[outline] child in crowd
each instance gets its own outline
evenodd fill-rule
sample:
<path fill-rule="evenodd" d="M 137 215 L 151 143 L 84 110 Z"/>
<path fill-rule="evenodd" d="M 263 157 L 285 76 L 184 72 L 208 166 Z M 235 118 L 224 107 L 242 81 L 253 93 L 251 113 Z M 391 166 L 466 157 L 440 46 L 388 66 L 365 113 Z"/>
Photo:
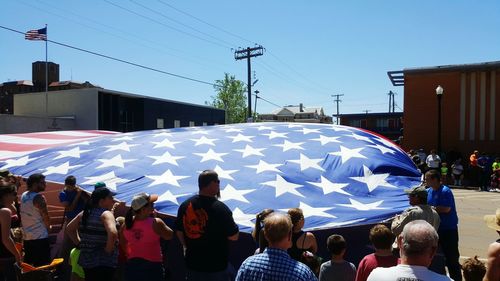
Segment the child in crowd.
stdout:
<path fill-rule="evenodd" d="M 459 186 L 463 185 L 462 184 L 463 174 L 464 168 L 462 164 L 461 163 L 461 159 L 457 159 L 452 165 L 451 167 L 452 169 L 452 174 L 454 182 L 454 185 Z"/>
<path fill-rule="evenodd" d="M 440 167 L 441 173 L 441 182 L 445 185 L 447 185 L 448 169 L 446 161 L 445 163 L 444 161 L 441 165 L 441 169 Z"/>
<path fill-rule="evenodd" d="M 351 263 L 343 259 L 347 247 L 346 242 L 343 236 L 334 234 L 328 237 L 327 242 L 327 246 L 328 250 L 331 255 L 331 260 L 326 262 L 321 265 L 319 277 L 319 281 L 327 281 L 331 280 L 342 281 L 354 281 L 356 274 L 356 267 Z"/>
<path fill-rule="evenodd" d="M 375 253 L 368 255 L 363 258 L 359 264 L 358 269 L 356 275 L 356 281 L 366 281 L 368 277 L 373 270 L 378 267 L 389 267 L 396 266 L 398 262 L 398 258 L 392 254 L 392 245 L 395 238 L 394 235 L 388 227 L 382 224 L 378 224 L 371 228 L 369 235 L 369 239 L 375 248 Z"/>
<path fill-rule="evenodd" d="M 496 157 L 494 162 L 492 165 L 492 173 L 490 177 L 490 191 L 494 191 L 496 192 L 500 191 L 500 157 Z"/>
<path fill-rule="evenodd" d="M 469 258 L 465 260 L 462 266 L 463 274 L 465 281 L 482 281 L 484 276 L 486 272 L 486 268 L 484 263 L 479 260 L 478 259 L 476 255 L 474 258 Z"/>

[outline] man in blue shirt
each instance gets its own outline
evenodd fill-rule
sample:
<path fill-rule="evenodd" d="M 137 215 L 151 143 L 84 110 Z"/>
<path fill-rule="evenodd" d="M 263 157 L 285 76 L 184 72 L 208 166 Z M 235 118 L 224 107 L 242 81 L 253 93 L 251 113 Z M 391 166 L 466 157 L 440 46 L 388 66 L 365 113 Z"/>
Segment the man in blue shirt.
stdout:
<path fill-rule="evenodd" d="M 459 237 L 458 236 L 458 220 L 453 193 L 449 187 L 441 184 L 441 177 L 439 172 L 435 170 L 430 170 L 425 175 L 425 182 L 428 187 L 428 198 L 427 196 L 428 205 L 434 206 L 440 217 L 440 225 L 438 230 L 439 240 L 439 244 L 446 258 L 446 265 L 451 278 L 456 281 L 462 281 L 461 267 L 459 261 L 460 256 L 458 246 Z"/>
<path fill-rule="evenodd" d="M 239 269 L 237 274 L 236 281 L 249 281 L 272 280 L 303 281 L 309 281 L 307 280 L 318 281 L 313 272 L 304 264 L 293 259 L 288 255 L 287 250 L 292 244 L 292 224 L 289 216 L 282 213 L 273 213 L 266 218 L 264 222 L 264 236 L 270 244 L 263 253 L 249 257 L 243 263 Z"/>
<path fill-rule="evenodd" d="M 65 229 L 66 225 L 74 218 L 84 209 L 86 200 L 88 200 L 88 196 L 76 184 L 76 178 L 71 175 L 66 177 L 65 181 L 65 185 L 64 189 L 60 192 L 59 197 L 60 202 L 65 208 L 64 212 L 65 218 L 62 231 L 63 231 L 63 240 L 58 256 L 64 258 L 64 262 L 62 271 L 62 275 L 69 279 L 71 268 L 69 264 L 69 256 L 72 249 L 76 246 L 66 234 Z"/>

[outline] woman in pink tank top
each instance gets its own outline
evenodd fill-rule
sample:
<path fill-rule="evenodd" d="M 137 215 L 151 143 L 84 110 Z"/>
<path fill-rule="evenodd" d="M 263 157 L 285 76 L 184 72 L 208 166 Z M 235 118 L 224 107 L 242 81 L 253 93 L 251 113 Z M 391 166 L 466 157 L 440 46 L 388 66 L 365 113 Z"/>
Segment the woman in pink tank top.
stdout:
<path fill-rule="evenodd" d="M 152 217 L 154 210 L 154 202 L 158 199 L 158 195 L 151 195 L 144 193 L 134 196 L 131 206 L 126 215 L 125 220 L 125 226 L 120 233 L 120 241 L 122 248 L 126 249 L 127 257 L 127 265 L 125 271 L 126 280 L 134 281 L 141 280 L 164 280 L 164 273 L 163 260 L 160 243 L 160 237 L 168 241 L 173 237 L 173 232 L 161 219 Z"/>

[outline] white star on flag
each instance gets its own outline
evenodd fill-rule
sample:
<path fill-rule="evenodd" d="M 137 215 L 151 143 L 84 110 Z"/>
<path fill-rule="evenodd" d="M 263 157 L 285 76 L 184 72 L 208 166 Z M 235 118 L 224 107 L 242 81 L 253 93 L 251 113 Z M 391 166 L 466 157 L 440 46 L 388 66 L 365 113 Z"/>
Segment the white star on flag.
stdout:
<path fill-rule="evenodd" d="M 374 144 L 373 140 L 366 136 L 360 135 L 354 133 L 353 132 L 351 137 L 353 137 L 355 139 L 368 142 L 372 144 Z"/>
<path fill-rule="evenodd" d="M 228 138 L 231 138 L 233 143 L 236 142 L 244 141 L 245 142 L 252 142 L 252 138 L 254 138 L 254 136 L 249 136 L 243 135 L 239 133 L 238 134 L 237 136 L 228 136 Z"/>
<path fill-rule="evenodd" d="M 347 132 L 352 133 L 352 130 L 348 127 L 341 125 L 337 125 L 335 126 L 331 126 L 333 127 L 329 128 L 337 132 Z"/>
<path fill-rule="evenodd" d="M 86 181 L 81 184 L 88 184 L 93 185 L 98 182 L 104 182 L 108 188 L 116 191 L 116 189 L 117 185 L 122 183 L 129 182 L 130 180 L 122 178 L 117 177 L 114 172 L 115 171 L 112 171 L 105 174 L 98 176 L 89 177 L 85 177 Z"/>
<path fill-rule="evenodd" d="M 7 169 L 12 167 L 25 166 L 27 163 L 36 159 L 40 157 L 31 158 L 28 156 L 23 156 L 23 157 L 16 159 L 11 159 L 5 160 L 6 165 L 2 166 L 2 169 Z"/>
<path fill-rule="evenodd" d="M 267 126 L 261 125 L 257 127 L 258 131 L 267 130 L 271 130 L 274 128 Z"/>
<path fill-rule="evenodd" d="M 235 181 L 234 180 L 234 178 L 230 175 L 232 174 L 238 171 L 239 170 L 226 170 L 222 169 L 219 165 L 215 165 L 217 166 L 212 170 L 214 171 L 218 174 L 219 178 L 227 179 Z"/>
<path fill-rule="evenodd" d="M 352 179 L 361 182 L 365 183 L 367 185 L 369 192 L 372 192 L 376 187 L 381 186 L 395 188 L 397 187 L 387 182 L 386 180 L 390 175 L 389 173 L 379 174 L 373 174 L 373 173 L 367 166 L 363 165 L 364 176 L 360 177 L 349 177 Z"/>
<path fill-rule="evenodd" d="M 325 212 L 333 209 L 336 207 L 314 207 L 310 206 L 303 202 L 300 202 L 299 207 L 303 212 L 305 218 L 313 217 L 314 216 L 327 217 L 331 218 L 335 218 L 337 217 L 333 215 Z"/>
<path fill-rule="evenodd" d="M 268 136 L 269 139 L 280 138 L 289 138 L 286 135 L 289 133 L 280 133 L 273 131 L 270 132 L 266 134 L 261 134 L 267 136 Z"/>
<path fill-rule="evenodd" d="M 113 138 L 111 140 L 112 142 L 119 141 L 133 141 L 134 138 L 129 136 L 121 136 L 123 137 L 119 137 Z"/>
<path fill-rule="evenodd" d="M 242 153 L 242 158 L 246 158 L 248 156 L 255 155 L 259 156 L 263 156 L 265 155 L 260 152 L 266 149 L 264 148 L 254 148 L 249 145 L 247 145 L 246 144 L 245 149 L 234 149 L 234 151 L 237 151 Z"/>
<path fill-rule="evenodd" d="M 159 156 L 147 156 L 149 157 L 156 160 L 152 165 L 156 165 L 164 163 L 168 163 L 173 165 L 178 166 L 177 160 L 185 158 L 185 156 L 175 156 L 171 155 L 167 150 L 163 155 Z"/>
<path fill-rule="evenodd" d="M 217 139 L 211 139 L 204 136 L 202 136 L 198 139 L 191 139 L 191 141 L 194 141 L 196 146 L 200 145 L 205 144 L 213 146 L 215 146 L 214 141 L 219 140 Z"/>
<path fill-rule="evenodd" d="M 179 205 L 177 198 L 189 195 L 189 193 L 186 193 L 175 195 L 169 190 L 166 191 L 166 192 L 159 196 L 157 202 L 169 201 L 177 205 Z"/>
<path fill-rule="evenodd" d="M 167 147 L 173 149 L 175 149 L 175 144 L 177 144 L 181 142 L 170 141 L 170 140 L 166 138 L 159 142 L 151 142 L 156 145 L 152 148 L 158 148 Z"/>
<path fill-rule="evenodd" d="M 297 188 L 302 187 L 302 185 L 291 183 L 286 181 L 282 176 L 278 175 L 276 175 L 276 180 L 274 181 L 268 181 L 261 184 L 271 186 L 275 188 L 276 195 L 275 196 L 276 198 L 280 196 L 285 193 L 288 193 L 296 195 L 302 197 L 306 197 L 300 193 L 296 190 Z"/>
<path fill-rule="evenodd" d="M 395 154 L 396 152 L 396 151 L 385 146 L 377 144 L 373 145 L 368 145 L 368 147 L 371 147 L 377 149 L 382 153 L 384 154 L 387 153 Z"/>
<path fill-rule="evenodd" d="M 77 165 L 71 166 L 69 165 L 69 161 L 66 162 L 58 166 L 51 166 L 47 167 L 43 173 L 45 176 L 53 174 L 61 174 L 66 175 L 70 169 L 77 168 L 82 166 L 84 165 Z"/>
<path fill-rule="evenodd" d="M 258 174 L 265 171 L 280 172 L 282 172 L 278 169 L 277 168 L 278 166 L 282 166 L 282 164 L 270 164 L 262 160 L 259 160 L 259 163 L 256 165 L 249 165 L 245 167 L 256 169 L 256 174 Z"/>
<path fill-rule="evenodd" d="M 190 133 L 193 134 L 201 134 L 206 135 L 209 133 L 206 131 L 202 130 L 198 128 L 192 129 L 193 131 Z"/>
<path fill-rule="evenodd" d="M 104 146 L 108 148 L 105 152 L 109 152 L 118 150 L 122 150 L 125 151 L 130 152 L 130 147 L 133 147 L 138 145 L 136 144 L 130 144 L 130 145 L 125 142 L 123 142 L 121 143 L 116 145 Z"/>
<path fill-rule="evenodd" d="M 242 129 L 231 127 L 232 128 L 225 129 L 226 134 L 227 133 L 234 132 L 243 132 L 243 129 Z"/>
<path fill-rule="evenodd" d="M 110 159 L 98 159 L 96 160 L 102 162 L 102 164 L 101 165 L 97 167 L 97 169 L 101 168 L 110 167 L 115 167 L 124 168 L 124 164 L 130 162 L 138 160 L 136 159 L 122 159 L 121 155 L 119 154 L 114 157 Z"/>
<path fill-rule="evenodd" d="M 153 134 L 153 138 L 162 136 L 163 137 L 168 137 L 172 136 L 172 134 L 168 132 L 164 131 L 159 133 Z"/>
<path fill-rule="evenodd" d="M 312 133 L 320 133 L 320 129 L 310 129 L 305 127 L 303 128 L 301 129 L 303 130 L 299 130 L 296 132 L 302 132 L 304 135 Z"/>
<path fill-rule="evenodd" d="M 336 143 L 341 143 L 341 141 L 337 140 L 341 137 L 327 137 L 323 135 L 320 135 L 319 138 L 314 139 L 310 139 L 314 141 L 318 141 L 322 144 L 320 145 L 324 145 L 326 144 L 335 142 Z"/>
<path fill-rule="evenodd" d="M 323 194 L 325 195 L 330 193 L 335 192 L 347 195 L 352 196 L 351 194 L 343 190 L 344 186 L 345 187 L 349 185 L 345 183 L 333 183 L 323 176 L 321 176 L 321 180 L 319 183 L 315 182 L 307 182 L 309 183 L 316 186 L 321 188 L 323 190 Z"/>
<path fill-rule="evenodd" d="M 231 184 L 227 184 L 225 188 L 221 191 L 221 200 L 224 201 L 235 200 L 247 203 L 251 203 L 243 196 L 256 190 L 254 189 L 235 189 Z"/>
<path fill-rule="evenodd" d="M 383 202 L 383 200 L 378 201 L 371 203 L 367 203 L 365 204 L 355 200 L 351 198 L 349 198 L 351 204 L 338 204 L 336 205 L 347 207 L 356 209 L 360 211 L 379 210 L 384 209 L 388 209 L 386 208 L 379 207 Z"/>
<path fill-rule="evenodd" d="M 284 143 L 282 144 L 277 144 L 273 146 L 283 147 L 283 152 L 293 149 L 303 150 L 305 149 L 300 146 L 305 143 L 303 142 L 296 142 L 298 143 L 289 142 L 288 140 L 284 140 Z"/>
<path fill-rule="evenodd" d="M 205 153 L 192 153 L 194 154 L 202 157 L 200 163 L 203 162 L 207 161 L 212 160 L 223 162 L 222 156 L 229 154 L 227 153 L 218 153 L 214 151 L 211 149 L 210 149 Z"/>
<path fill-rule="evenodd" d="M 364 149 L 363 147 L 359 148 L 351 149 L 345 147 L 341 145 L 340 146 L 340 151 L 329 153 L 331 155 L 340 156 L 341 158 L 342 164 L 346 163 L 349 159 L 354 158 L 367 158 L 367 157 L 359 153 L 360 151 Z"/>
<path fill-rule="evenodd" d="M 319 158 L 321 159 L 311 159 L 309 158 L 305 155 L 301 153 L 300 154 L 300 159 L 296 160 L 289 160 L 288 162 L 299 164 L 300 166 L 301 171 L 303 171 L 309 168 L 313 168 L 319 170 L 324 171 L 324 170 L 318 163 L 322 162 L 325 159 Z"/>
<path fill-rule="evenodd" d="M 237 206 L 233 211 L 233 218 L 236 224 L 237 223 L 239 225 L 246 226 L 252 228 L 254 227 L 254 222 L 253 224 L 252 219 L 255 219 L 256 215 L 254 214 L 246 214 L 241 211 Z"/>
<path fill-rule="evenodd" d="M 69 150 L 61 151 L 57 151 L 58 154 L 59 152 L 59 156 L 55 157 L 54 160 L 65 158 L 65 157 L 80 158 L 80 154 L 83 153 L 90 151 L 92 150 L 80 150 L 80 147 L 76 147 L 74 148 Z"/>
<path fill-rule="evenodd" d="M 178 180 L 182 180 L 183 179 L 191 177 L 189 176 L 175 176 L 169 169 L 166 171 L 161 175 L 156 175 L 158 176 L 152 175 L 146 175 L 146 177 L 153 180 L 153 182 L 148 186 L 152 186 L 160 184 L 167 184 L 175 186 L 180 187 Z"/>

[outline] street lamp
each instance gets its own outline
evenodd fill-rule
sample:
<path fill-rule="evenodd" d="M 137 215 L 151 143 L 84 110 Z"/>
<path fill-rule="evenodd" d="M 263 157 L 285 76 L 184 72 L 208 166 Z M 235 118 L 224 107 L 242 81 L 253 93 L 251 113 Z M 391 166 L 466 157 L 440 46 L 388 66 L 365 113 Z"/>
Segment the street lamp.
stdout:
<path fill-rule="evenodd" d="M 435 89 L 438 103 L 438 117 L 437 136 L 437 145 L 438 155 L 442 156 L 441 155 L 441 110 L 441 101 L 443 94 L 444 90 L 442 86 L 441 88 L 441 85 L 437 85 L 439 86 Z"/>

